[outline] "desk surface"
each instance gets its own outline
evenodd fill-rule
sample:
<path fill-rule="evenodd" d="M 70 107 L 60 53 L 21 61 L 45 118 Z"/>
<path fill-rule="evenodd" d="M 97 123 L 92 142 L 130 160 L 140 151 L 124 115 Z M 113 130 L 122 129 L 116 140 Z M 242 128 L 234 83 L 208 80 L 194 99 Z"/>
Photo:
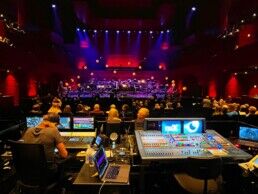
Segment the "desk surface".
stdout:
<path fill-rule="evenodd" d="M 89 164 L 84 163 L 84 164 L 81 169 L 73 184 L 74 185 L 78 185 L 76 186 L 83 185 L 101 185 L 103 182 L 100 180 L 99 180 L 98 176 L 92 177 L 92 175 L 96 173 L 96 168 L 94 167 L 90 167 Z M 116 185 L 121 186 L 125 185 L 130 185 L 130 183 L 116 183 L 106 182 L 105 185 L 110 185 L 114 186 Z"/>

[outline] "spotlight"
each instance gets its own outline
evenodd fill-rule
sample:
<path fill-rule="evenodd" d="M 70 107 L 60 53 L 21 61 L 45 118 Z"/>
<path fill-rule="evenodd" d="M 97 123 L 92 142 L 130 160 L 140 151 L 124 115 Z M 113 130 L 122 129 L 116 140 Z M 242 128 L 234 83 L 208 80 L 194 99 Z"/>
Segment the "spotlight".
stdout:
<path fill-rule="evenodd" d="M 95 74 L 92 72 L 89 74 L 92 76 Z"/>
<path fill-rule="evenodd" d="M 118 35 L 120 31 L 118 30 L 116 32 Z"/>
<path fill-rule="evenodd" d="M 132 32 L 130 30 L 126 32 L 129 34 Z"/>
<path fill-rule="evenodd" d="M 256 17 L 256 13 L 252 13 L 254 14 L 251 16 Z"/>
<path fill-rule="evenodd" d="M 143 32 L 141 31 L 137 32 L 140 34 Z"/>
<path fill-rule="evenodd" d="M 249 32 L 247 35 L 248 38 L 252 36 L 251 35 Z"/>
<path fill-rule="evenodd" d="M 0 17 L 3 17 L 5 15 L 1 14 L 0 13 Z"/>
<path fill-rule="evenodd" d="M 191 9 L 192 11 L 196 11 L 196 7 L 193 6 Z"/>
<path fill-rule="evenodd" d="M 137 74 L 134 72 L 131 74 L 134 76 Z"/>
<path fill-rule="evenodd" d="M 152 31 L 148 32 L 151 34 L 154 32 Z"/>
<path fill-rule="evenodd" d="M 80 31 L 80 28 L 77 28 L 76 31 Z"/>
<path fill-rule="evenodd" d="M 166 75 L 165 80 L 168 80 L 168 77 Z"/>
<path fill-rule="evenodd" d="M 108 30 L 105 30 L 105 33 L 108 33 Z"/>
<path fill-rule="evenodd" d="M 10 73 L 10 70 L 8 69 L 5 71 L 8 73 Z"/>
<path fill-rule="evenodd" d="M 161 34 L 165 33 L 163 32 L 165 31 L 161 31 Z"/>
<path fill-rule="evenodd" d="M 257 85 L 252 86 L 255 88 L 257 88 Z"/>
<path fill-rule="evenodd" d="M 83 28 L 83 32 L 86 32 L 85 28 L 84 30 Z"/>
<path fill-rule="evenodd" d="M 165 31 L 168 33 L 171 31 L 169 30 Z"/>
<path fill-rule="evenodd" d="M 56 5 L 54 4 L 52 4 L 52 8 L 56 8 Z"/>
<path fill-rule="evenodd" d="M 94 33 L 97 33 L 97 30 L 94 30 Z"/>
<path fill-rule="evenodd" d="M 241 22 L 242 23 L 244 23 L 246 21 L 242 19 Z"/>
<path fill-rule="evenodd" d="M 77 75 L 77 79 L 80 79 L 80 75 Z"/>

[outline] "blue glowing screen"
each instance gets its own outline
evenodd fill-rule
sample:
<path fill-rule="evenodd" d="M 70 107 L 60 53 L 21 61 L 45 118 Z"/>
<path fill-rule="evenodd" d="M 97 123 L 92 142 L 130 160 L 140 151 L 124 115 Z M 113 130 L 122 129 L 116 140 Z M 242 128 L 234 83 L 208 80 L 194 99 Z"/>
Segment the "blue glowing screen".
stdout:
<path fill-rule="evenodd" d="M 181 132 L 181 121 L 177 120 L 170 121 L 168 120 L 163 120 L 161 126 L 162 134 L 180 134 Z"/>
<path fill-rule="evenodd" d="M 189 121 L 184 121 L 183 124 L 183 134 L 188 134 L 203 133 L 203 122 L 200 120 L 187 120 Z"/>

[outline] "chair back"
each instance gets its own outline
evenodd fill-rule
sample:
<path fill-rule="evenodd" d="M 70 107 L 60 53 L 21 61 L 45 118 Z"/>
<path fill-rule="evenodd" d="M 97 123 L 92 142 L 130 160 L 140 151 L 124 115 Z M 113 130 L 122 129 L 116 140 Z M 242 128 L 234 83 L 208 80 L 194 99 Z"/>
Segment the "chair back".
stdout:
<path fill-rule="evenodd" d="M 221 173 L 222 162 L 220 158 L 218 157 L 203 158 L 201 157 L 189 157 L 187 160 L 187 166 L 188 166 L 187 170 L 187 174 L 195 178 L 200 179 L 214 179 L 218 177 Z"/>
<path fill-rule="evenodd" d="M 43 186 L 47 184 L 47 172 L 48 174 L 47 162 L 44 150 L 44 146 L 41 144 L 33 144 L 25 143 L 21 142 L 9 141 L 11 148 L 13 159 L 14 166 L 16 170 L 18 180 L 23 184 L 25 185 L 34 186 Z"/>
<path fill-rule="evenodd" d="M 106 134 L 109 138 L 110 136 L 110 134 L 113 133 L 117 133 L 119 137 L 121 133 L 121 122 L 117 123 L 108 123 L 107 121 L 106 128 Z"/>

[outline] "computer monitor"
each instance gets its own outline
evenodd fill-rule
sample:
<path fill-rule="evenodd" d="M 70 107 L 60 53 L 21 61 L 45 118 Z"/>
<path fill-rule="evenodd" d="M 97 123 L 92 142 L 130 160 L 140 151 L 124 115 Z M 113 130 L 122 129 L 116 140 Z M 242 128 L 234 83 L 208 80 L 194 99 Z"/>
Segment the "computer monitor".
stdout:
<path fill-rule="evenodd" d="M 86 117 L 74 116 L 73 119 L 73 130 L 74 132 L 78 131 L 85 132 L 91 132 L 95 130 L 94 127 L 94 117 Z"/>
<path fill-rule="evenodd" d="M 162 134 L 180 134 L 181 132 L 182 124 L 181 126 L 181 121 L 179 120 L 166 120 L 164 121 L 165 120 L 161 121 L 161 130 Z"/>
<path fill-rule="evenodd" d="M 71 117 L 69 116 L 60 116 L 60 124 L 58 125 L 58 129 L 61 131 L 67 131 L 71 130 Z"/>
<path fill-rule="evenodd" d="M 239 126 L 239 139 L 247 140 L 249 141 L 258 142 L 258 128 L 254 127 L 243 126 Z"/>
<path fill-rule="evenodd" d="M 38 115 L 29 115 L 31 116 L 26 116 L 26 127 L 29 128 L 36 127 L 43 119 L 43 117 Z"/>
<path fill-rule="evenodd" d="M 162 132 L 162 134 L 184 134 L 203 133 L 205 130 L 205 118 L 146 118 L 144 122 L 144 130 L 158 130 Z"/>
<path fill-rule="evenodd" d="M 204 127 L 205 125 L 204 119 L 198 118 L 197 119 L 193 118 L 194 119 L 189 119 L 183 120 L 183 134 L 194 134 L 203 133 L 205 129 Z"/>

